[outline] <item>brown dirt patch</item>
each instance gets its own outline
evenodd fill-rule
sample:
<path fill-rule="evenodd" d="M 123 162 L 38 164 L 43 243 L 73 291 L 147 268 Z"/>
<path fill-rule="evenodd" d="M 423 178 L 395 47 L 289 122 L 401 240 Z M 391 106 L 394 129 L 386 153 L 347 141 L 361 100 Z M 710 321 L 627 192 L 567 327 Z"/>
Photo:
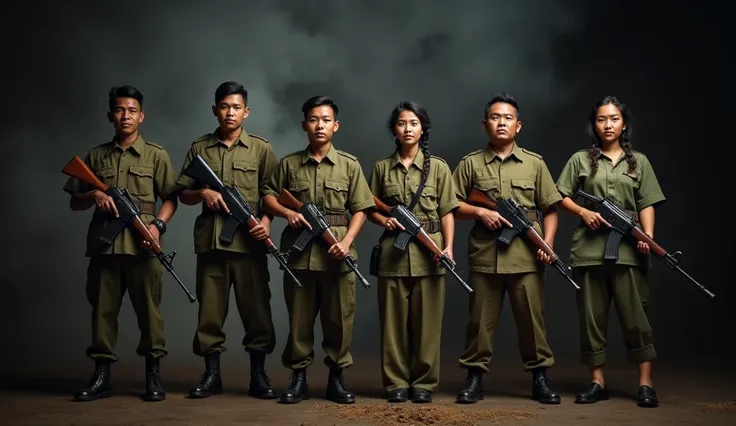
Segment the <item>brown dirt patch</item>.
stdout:
<path fill-rule="evenodd" d="M 396 426 L 419 425 L 476 426 L 483 422 L 495 422 L 512 419 L 519 420 L 527 419 L 536 416 L 530 411 L 516 410 L 463 408 L 433 404 L 421 405 L 413 404 L 409 405 L 385 404 L 335 405 L 318 402 L 313 407 L 322 410 L 327 410 L 339 418 L 351 421 L 360 421 L 377 425 Z"/>
<path fill-rule="evenodd" d="M 709 403 L 702 403 L 705 411 L 724 411 L 728 412 L 732 411 L 736 411 L 736 402 L 732 401 L 727 402 Z"/>

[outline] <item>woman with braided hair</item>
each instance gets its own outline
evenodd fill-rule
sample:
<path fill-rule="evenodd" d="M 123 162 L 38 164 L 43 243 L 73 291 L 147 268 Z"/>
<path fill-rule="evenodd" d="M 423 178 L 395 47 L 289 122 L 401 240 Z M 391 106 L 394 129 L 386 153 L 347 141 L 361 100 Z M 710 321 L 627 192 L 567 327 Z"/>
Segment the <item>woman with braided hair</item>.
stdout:
<path fill-rule="evenodd" d="M 656 356 L 647 310 L 649 293 L 648 275 L 651 264 L 648 245 L 641 242 L 633 245 L 625 239 L 620 243 L 617 260 L 603 260 L 610 224 L 587 203 L 582 207 L 572 201 L 578 189 L 599 198 L 606 198 L 627 212 L 636 220 L 647 235 L 654 239 L 655 207 L 663 203 L 665 199 L 651 164 L 645 155 L 632 149 L 631 137 L 632 133 L 631 114 L 629 108 L 615 97 L 607 96 L 595 104 L 589 116 L 588 131 L 593 143 L 591 148 L 577 152 L 569 159 L 558 180 L 557 187 L 564 198 L 560 205 L 564 210 L 581 218 L 581 222 L 573 233 L 570 262 L 575 280 L 582 289 L 577 298 L 581 346 L 581 361 L 590 368 L 591 385 L 576 397 L 576 403 L 592 403 L 609 398 L 603 372 L 607 344 L 606 333 L 610 302 L 614 301 L 627 348 L 629 361 L 639 365 L 638 405 L 642 407 L 657 407 L 658 399 L 651 380 L 651 362 Z"/>
<path fill-rule="evenodd" d="M 370 221 L 386 229 L 374 251 L 372 273 L 378 276 L 378 298 L 381 332 L 382 381 L 390 402 L 404 402 L 410 399 L 417 403 L 430 402 L 439 382 L 440 344 L 445 294 L 445 273 L 427 249 L 413 238 L 404 251 L 393 246 L 398 234 L 403 228 L 397 220 L 373 210 L 367 215 Z M 454 193 L 450 168 L 443 159 L 430 155 L 429 142 L 431 124 L 428 114 L 422 106 L 414 102 L 405 101 L 400 103 L 392 112 L 387 124 L 396 144 L 395 152 L 374 164 L 369 181 L 373 194 L 389 206 L 402 204 L 414 214 L 437 245 L 453 260 L 454 220 L 452 213 L 458 204 Z"/>

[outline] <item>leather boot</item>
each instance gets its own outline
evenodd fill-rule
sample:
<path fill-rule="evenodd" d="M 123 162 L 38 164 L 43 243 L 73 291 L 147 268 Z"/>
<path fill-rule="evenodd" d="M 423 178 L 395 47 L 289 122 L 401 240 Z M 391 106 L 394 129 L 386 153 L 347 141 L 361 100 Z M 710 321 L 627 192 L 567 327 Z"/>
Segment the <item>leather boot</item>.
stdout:
<path fill-rule="evenodd" d="M 472 404 L 484 399 L 482 383 L 482 370 L 477 368 L 470 368 L 468 371 L 468 375 L 465 381 L 465 388 L 458 393 L 456 400 L 457 403 L 466 404 Z"/>
<path fill-rule="evenodd" d="M 261 399 L 273 399 L 278 397 L 270 385 L 270 380 L 265 369 L 265 354 L 261 352 L 252 352 L 250 355 L 251 368 L 250 372 L 251 376 L 249 388 L 249 395 Z"/>
<path fill-rule="evenodd" d="M 166 395 L 160 374 L 159 359 L 148 356 L 146 358 L 146 391 L 143 397 L 144 401 L 155 402 L 166 400 Z"/>
<path fill-rule="evenodd" d="M 341 404 L 351 404 L 355 402 L 355 396 L 345 388 L 344 379 L 341 369 L 331 369 L 328 378 L 328 383 L 326 393 L 326 399 Z"/>
<path fill-rule="evenodd" d="M 538 368 L 533 370 L 532 369 L 533 379 L 532 399 L 544 404 L 561 404 L 561 398 L 558 392 L 554 388 L 549 378 L 546 373 L 546 368 Z"/>
<path fill-rule="evenodd" d="M 637 401 L 637 404 L 639 407 L 652 408 L 658 407 L 658 398 L 655 391 L 652 387 L 646 385 L 642 385 L 639 389 Z"/>
<path fill-rule="evenodd" d="M 213 395 L 222 393 L 222 382 L 220 374 L 220 352 L 213 352 L 205 356 L 205 371 L 201 376 L 199 384 L 189 392 L 189 396 L 192 398 L 207 398 Z"/>
<path fill-rule="evenodd" d="M 575 403 L 582 404 L 589 404 L 604 400 L 609 400 L 609 395 L 607 387 L 603 389 L 598 383 L 592 382 L 586 390 L 576 396 Z"/>
<path fill-rule="evenodd" d="M 300 369 L 298 370 L 294 370 L 291 379 L 289 387 L 281 394 L 280 399 L 281 403 L 291 404 L 300 402 L 309 399 L 306 369 Z"/>
<path fill-rule="evenodd" d="M 109 397 L 111 393 L 110 378 L 110 361 L 106 359 L 97 359 L 95 362 L 95 370 L 90 379 L 87 388 L 76 391 L 74 395 L 74 400 L 79 401 L 93 401 L 101 398 L 105 398 Z"/>

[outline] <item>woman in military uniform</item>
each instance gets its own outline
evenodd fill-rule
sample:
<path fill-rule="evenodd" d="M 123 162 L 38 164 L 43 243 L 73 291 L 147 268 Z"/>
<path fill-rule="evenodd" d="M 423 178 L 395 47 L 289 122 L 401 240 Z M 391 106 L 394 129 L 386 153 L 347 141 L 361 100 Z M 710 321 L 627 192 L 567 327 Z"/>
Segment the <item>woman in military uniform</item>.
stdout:
<path fill-rule="evenodd" d="M 581 218 L 581 222 L 574 232 L 571 248 L 571 264 L 576 282 L 583 288 L 577 298 L 581 345 L 581 361 L 590 368 L 591 382 L 588 389 L 576 396 L 576 403 L 592 403 L 609 398 L 603 372 L 607 344 L 606 333 L 609 309 L 612 299 L 616 307 L 627 349 L 629 362 L 639 365 L 639 382 L 638 405 L 642 407 L 655 407 L 659 404 L 651 380 L 651 362 L 656 356 L 651 327 L 646 313 L 649 293 L 648 276 L 651 265 L 648 245 L 641 242 L 633 244 L 624 239 L 619 247 L 618 258 L 614 261 L 604 261 L 604 252 L 610 225 L 588 203 L 583 208 L 573 201 L 578 188 L 598 198 L 606 198 L 629 213 L 636 220 L 647 235 L 654 239 L 655 207 L 666 201 L 649 160 L 644 154 L 633 150 L 631 140 L 632 129 L 630 109 L 615 97 L 607 96 L 594 105 L 589 117 L 588 130 L 594 144 L 589 149 L 578 151 L 568 160 L 557 183 L 558 189 L 564 198 L 561 205 L 564 210 Z"/>
<path fill-rule="evenodd" d="M 378 251 L 373 254 L 379 262 L 373 273 L 378 275 L 378 295 L 381 335 L 382 380 L 390 402 L 405 402 L 410 398 L 415 403 L 430 402 L 439 382 L 440 344 L 445 292 L 444 270 L 440 268 L 430 252 L 413 238 L 405 251 L 392 247 L 399 231 L 403 229 L 396 219 L 387 217 L 375 210 L 368 213 L 369 220 L 385 228 Z M 424 108 L 417 103 L 405 101 L 400 103 L 391 113 L 387 126 L 395 141 L 396 149 L 392 154 L 380 160 L 374 165 L 369 181 L 373 194 L 389 206 L 403 204 L 414 214 L 437 245 L 453 260 L 454 220 L 452 212 L 459 205 L 454 194 L 451 171 L 447 163 L 429 152 L 430 119 Z"/>

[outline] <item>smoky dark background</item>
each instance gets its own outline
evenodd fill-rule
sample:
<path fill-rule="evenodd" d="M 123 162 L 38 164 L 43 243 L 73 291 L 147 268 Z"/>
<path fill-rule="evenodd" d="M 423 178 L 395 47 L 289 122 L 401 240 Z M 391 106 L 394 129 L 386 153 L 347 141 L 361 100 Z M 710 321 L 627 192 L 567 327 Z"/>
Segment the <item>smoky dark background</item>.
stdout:
<path fill-rule="evenodd" d="M 300 128 L 302 102 L 316 94 L 330 95 L 339 104 L 341 127 L 334 140 L 336 147 L 357 155 L 367 177 L 375 161 L 391 152 L 394 145 L 384 125 L 392 108 L 403 99 L 424 103 L 433 121 L 431 150 L 454 168 L 464 155 L 487 144 L 480 122 L 484 105 L 494 93 L 504 91 L 519 99 L 523 124 L 518 144 L 543 155 L 555 180 L 571 154 L 590 145 L 584 131 L 591 104 L 605 95 L 616 95 L 634 109 L 634 147 L 649 156 L 668 201 L 657 212 L 655 237 L 668 251 L 683 250 L 682 266 L 718 296 L 713 299 L 655 259 L 650 309 L 656 347 L 663 362 L 716 364 L 730 360 L 734 325 L 730 238 L 733 149 L 731 102 L 732 49 L 726 43 L 725 3 L 707 2 L 461 1 L 446 3 L 408 0 L 357 2 L 327 0 L 316 3 L 292 1 L 252 2 L 52 2 L 14 3 L 15 11 L 3 17 L 4 75 L 2 113 L 4 140 L 0 171 L 3 197 L 2 316 L 2 374 L 21 373 L 42 365 L 61 370 L 90 365 L 83 353 L 90 340 L 90 310 L 85 297 L 85 234 L 92 211 L 72 212 L 62 187 L 67 177 L 59 171 L 72 158 L 111 138 L 114 130 L 105 117 L 109 87 L 131 83 L 143 92 L 146 117 L 140 131 L 145 138 L 165 145 L 178 172 L 191 141 L 218 125 L 210 110 L 217 85 L 228 80 L 240 81 L 248 89 L 251 114 L 244 124 L 247 131 L 267 137 L 279 157 L 304 147 L 307 141 Z M 548 336 L 558 362 L 577 365 L 579 341 L 574 289 L 553 270 L 548 271 L 546 314 Z M 380 356 L 375 278 L 368 275 L 369 253 L 381 230 L 368 222 L 357 240 L 361 271 L 375 285 L 367 291 L 358 285 L 353 350 L 356 364 Z M 191 348 L 197 312 L 169 275 L 164 275 L 163 316 L 171 363 L 201 367 Z M 192 227 L 199 208 L 181 205 L 168 228 L 166 250 L 176 250 L 175 269 L 192 292 L 195 285 Z M 448 274 L 442 348 L 443 361 L 453 362 L 463 351 L 468 295 Z M 278 343 L 268 365 L 277 370 L 288 329 L 281 274 L 270 259 L 273 316 Z M 117 351 L 124 362 L 139 362 L 134 352 L 139 334 L 128 298 L 123 302 Z M 496 338 L 496 359 L 520 362 L 513 318 L 507 301 Z M 246 362 L 239 343 L 244 333 L 233 301 L 226 327 L 230 362 Z M 555 247 L 567 263 L 575 219 L 563 213 Z M 609 329 L 610 360 L 625 361 L 625 349 L 613 307 Z M 471 224 L 458 221 L 455 250 L 461 275 L 467 277 L 466 243 Z M 271 235 L 278 241 L 285 221 L 276 219 Z M 321 363 L 321 331 L 317 322 L 315 352 Z"/>

